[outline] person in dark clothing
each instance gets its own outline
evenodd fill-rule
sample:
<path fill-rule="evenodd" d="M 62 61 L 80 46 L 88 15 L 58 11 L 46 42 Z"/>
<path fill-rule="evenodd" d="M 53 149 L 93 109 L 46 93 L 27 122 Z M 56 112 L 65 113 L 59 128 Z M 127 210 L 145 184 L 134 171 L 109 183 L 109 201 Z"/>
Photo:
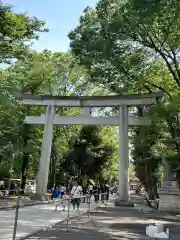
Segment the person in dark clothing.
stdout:
<path fill-rule="evenodd" d="M 9 195 L 13 196 L 15 193 L 15 186 L 16 188 L 15 182 L 12 181 L 10 186 L 10 190 Z"/>
<path fill-rule="evenodd" d="M 100 196 L 101 190 L 99 185 L 97 184 L 93 187 L 93 191 L 95 202 L 97 202 L 101 199 L 99 198 Z"/>
<path fill-rule="evenodd" d="M 110 200 L 109 199 L 110 186 L 107 184 L 105 184 L 105 188 L 106 196 L 105 194 L 106 198 L 106 201 Z"/>
<path fill-rule="evenodd" d="M 84 197 L 82 201 L 85 203 L 86 199 L 87 187 L 86 186 L 82 186 L 82 192 Z"/>
<path fill-rule="evenodd" d="M 100 185 L 97 185 L 98 189 L 98 202 L 100 200 L 100 196 L 101 192 Z"/>
<path fill-rule="evenodd" d="M 56 185 L 55 187 L 51 189 L 52 193 L 51 196 L 51 200 L 53 200 L 54 193 L 56 188 Z"/>
<path fill-rule="evenodd" d="M 105 190 L 105 184 L 100 184 L 101 198 L 101 202 L 104 203 L 105 197 L 106 188 Z"/>

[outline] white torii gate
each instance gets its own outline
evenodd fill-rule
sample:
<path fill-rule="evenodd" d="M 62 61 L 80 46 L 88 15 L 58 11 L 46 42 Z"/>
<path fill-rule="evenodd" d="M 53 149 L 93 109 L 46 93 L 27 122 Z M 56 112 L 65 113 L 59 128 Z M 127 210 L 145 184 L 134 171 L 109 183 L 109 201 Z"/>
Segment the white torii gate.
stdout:
<path fill-rule="evenodd" d="M 128 130 L 128 126 L 149 125 L 151 124 L 150 120 L 144 117 L 128 116 L 128 107 L 133 106 L 142 106 L 155 104 L 157 98 L 162 97 L 162 92 L 155 93 L 138 95 L 114 96 L 85 96 L 81 97 L 77 96 L 40 96 L 24 95 L 23 97 L 22 104 L 36 106 L 42 106 L 46 107 L 46 114 L 39 116 L 26 116 L 25 121 L 26 124 L 44 124 L 44 131 L 42 147 L 38 173 L 37 178 L 37 188 L 36 197 L 43 200 L 46 194 L 48 178 L 53 132 L 53 124 L 60 125 L 72 125 L 76 124 L 89 125 L 100 125 L 119 126 L 119 178 L 120 200 L 124 202 L 129 200 L 129 163 Z M 95 108 L 97 107 L 119 107 L 119 115 L 107 117 L 91 117 L 91 108 Z M 60 116 L 55 113 L 55 107 L 82 107 L 84 112 L 79 116 Z"/>

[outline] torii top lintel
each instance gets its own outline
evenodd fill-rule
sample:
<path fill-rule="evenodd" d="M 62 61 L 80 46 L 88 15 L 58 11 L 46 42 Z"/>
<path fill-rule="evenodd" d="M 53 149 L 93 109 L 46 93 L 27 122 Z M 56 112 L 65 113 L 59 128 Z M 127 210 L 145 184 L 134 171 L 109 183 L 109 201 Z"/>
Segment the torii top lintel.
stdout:
<path fill-rule="evenodd" d="M 120 95 L 98 96 L 55 96 L 45 95 L 47 96 L 39 95 L 23 95 L 22 98 L 22 104 L 36 106 L 47 106 L 49 105 L 71 107 L 113 107 L 122 105 L 133 106 L 142 105 L 140 106 L 146 105 L 150 105 L 156 103 L 157 99 L 163 96 L 163 92 L 154 92 L 154 93 L 138 95 Z"/>

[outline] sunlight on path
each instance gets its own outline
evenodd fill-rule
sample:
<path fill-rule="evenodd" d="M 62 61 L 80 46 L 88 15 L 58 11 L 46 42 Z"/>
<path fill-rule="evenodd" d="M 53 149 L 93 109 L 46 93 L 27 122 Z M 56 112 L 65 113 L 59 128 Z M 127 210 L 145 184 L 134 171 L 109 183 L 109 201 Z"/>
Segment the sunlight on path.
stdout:
<path fill-rule="evenodd" d="M 53 204 L 41 205 L 32 206 L 30 207 L 21 208 L 20 207 L 18 220 L 17 237 L 21 237 L 26 235 L 39 229 L 44 227 L 48 227 L 50 225 L 66 219 L 67 215 L 67 211 L 63 212 L 60 206 L 60 210 L 56 211 L 54 210 L 56 205 L 54 202 Z M 0 239 L 5 240 L 12 240 L 13 230 L 14 220 L 15 214 L 15 210 L 10 210 L 12 211 L 0 211 Z M 85 204 L 81 204 L 81 208 L 80 211 L 81 213 L 88 210 L 88 205 L 84 203 Z M 72 212 L 72 208 L 69 215 L 74 217 L 77 213 Z M 91 207 L 95 209 L 96 205 L 94 202 Z"/>

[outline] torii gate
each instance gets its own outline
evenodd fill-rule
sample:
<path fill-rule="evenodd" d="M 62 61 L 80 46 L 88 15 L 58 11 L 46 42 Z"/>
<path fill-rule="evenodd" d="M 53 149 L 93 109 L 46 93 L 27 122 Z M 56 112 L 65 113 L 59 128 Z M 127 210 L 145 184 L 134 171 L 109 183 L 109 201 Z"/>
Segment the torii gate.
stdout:
<path fill-rule="evenodd" d="M 151 105 L 156 103 L 157 98 L 162 97 L 162 92 L 140 95 L 110 96 L 42 96 L 24 95 L 23 97 L 22 104 L 36 106 L 42 106 L 46 107 L 46 114 L 39 116 L 26 116 L 25 121 L 26 124 L 44 124 L 44 131 L 42 147 L 38 173 L 37 176 L 37 188 L 36 197 L 43 200 L 46 194 L 48 178 L 53 132 L 53 124 L 60 125 L 74 125 L 72 124 L 81 125 L 100 125 L 119 126 L 119 178 L 120 200 L 124 202 L 129 200 L 129 158 L 128 135 L 128 125 L 131 126 L 150 125 L 151 121 L 147 118 L 144 117 L 128 116 L 128 107 L 137 106 Z M 107 117 L 91 117 L 91 108 L 97 108 L 99 107 L 119 107 L 119 115 Z M 80 116 L 61 116 L 56 114 L 55 107 L 80 107 L 84 110 Z"/>

